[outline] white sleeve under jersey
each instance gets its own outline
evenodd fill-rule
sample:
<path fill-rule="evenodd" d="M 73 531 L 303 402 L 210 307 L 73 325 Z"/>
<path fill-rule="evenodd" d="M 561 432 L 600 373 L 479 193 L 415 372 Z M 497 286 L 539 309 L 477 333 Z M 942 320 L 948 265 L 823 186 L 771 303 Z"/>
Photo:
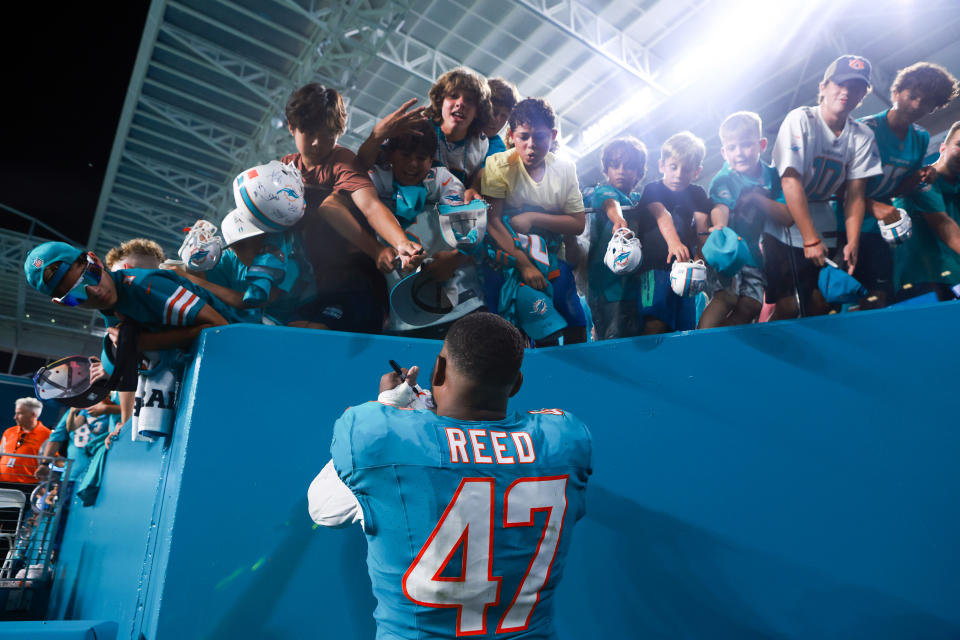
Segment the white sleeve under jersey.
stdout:
<path fill-rule="evenodd" d="M 363 514 L 361 506 L 355 496 L 339 477 L 331 459 L 311 483 L 308 490 L 308 508 L 311 518 L 318 524 L 328 527 L 341 527 L 350 525 L 356 522 L 363 524 Z"/>
<path fill-rule="evenodd" d="M 800 107 L 790 112 L 783 121 L 775 141 L 772 158 L 781 176 L 791 167 L 800 174 L 808 200 L 812 220 L 828 247 L 836 246 L 837 220 L 829 201 L 841 188 L 846 180 L 864 178 L 882 173 L 882 167 L 873 132 L 865 125 L 849 117 L 839 137 L 833 133 L 820 116 L 819 107 Z M 794 246 L 803 246 L 802 238 L 794 225 L 788 230 L 768 221 L 767 232 Z"/>

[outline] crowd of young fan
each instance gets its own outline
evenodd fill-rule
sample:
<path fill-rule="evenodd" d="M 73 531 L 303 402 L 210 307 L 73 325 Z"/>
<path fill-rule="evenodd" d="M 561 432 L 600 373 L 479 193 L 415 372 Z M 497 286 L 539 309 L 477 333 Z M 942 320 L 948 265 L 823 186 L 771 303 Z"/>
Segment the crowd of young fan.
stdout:
<path fill-rule="evenodd" d="M 796 108 L 786 116 L 772 149 L 773 167 L 759 159 L 767 144 L 758 115 L 745 111 L 730 114 L 719 127 L 724 166 L 705 189 L 696 185 L 706 151 L 703 141 L 687 131 L 674 134 L 661 147 L 658 165 L 661 178 L 635 190 L 647 173 L 648 153 L 642 142 L 630 137 L 613 140 L 602 151 L 604 183 L 581 190 L 574 164 L 556 155 L 555 113 L 544 99 L 520 99 L 512 84 L 458 67 L 440 77 L 430 91 L 428 106 L 414 109 L 412 99 L 378 123 L 356 154 L 337 144 L 348 118 L 338 91 L 313 83 L 293 92 L 285 112 L 298 151 L 280 160 L 302 178 L 305 214 L 292 226 L 271 228 L 238 207 L 221 224 L 226 247 L 213 267 L 202 271 L 192 263 L 161 266 L 166 256 L 156 243 L 136 238 L 101 258 L 61 243 L 47 243 L 31 251 L 24 266 L 29 283 L 59 302 L 101 309 L 113 337 L 122 319 L 141 325 L 141 350 L 186 346 L 205 327 L 234 322 L 262 322 L 347 331 L 438 337 L 455 317 L 484 307 L 509 319 L 537 345 L 579 342 L 751 322 L 823 314 L 840 308 L 836 300 L 874 309 L 928 291 L 948 300 L 960 278 L 960 229 L 957 225 L 958 124 L 950 129 L 934 165 L 924 165 L 930 135 L 915 122 L 957 97 L 957 80 L 941 66 L 921 62 L 900 71 L 891 89 L 891 109 L 856 121 L 849 116 L 870 90 L 870 63 L 860 56 L 841 56 L 824 73 L 817 106 Z M 472 252 L 449 245 L 438 228 L 435 203 L 464 204 L 482 198 L 487 206 L 485 241 Z M 389 293 L 405 275 L 416 269 L 449 303 L 422 322 L 400 314 Z M 835 296 L 823 285 L 825 263 L 851 273 L 862 287 L 840 284 L 845 296 Z"/>
<path fill-rule="evenodd" d="M 638 189 L 652 161 L 644 144 L 631 136 L 614 140 L 602 149 L 603 183 L 581 188 L 574 164 L 557 155 L 556 114 L 543 98 L 522 99 L 512 84 L 459 67 L 438 78 L 423 109 L 412 99 L 380 121 L 356 153 L 337 144 L 348 118 L 338 91 L 313 83 L 293 91 L 285 113 L 298 152 L 240 174 L 234 182 L 238 207 L 221 221 L 219 240 L 211 223 L 198 221 L 179 252 L 184 261 L 170 261 L 155 241 L 138 237 L 100 256 L 60 242 L 46 242 L 28 253 L 24 266 L 28 283 L 60 304 L 100 310 L 108 327 L 102 364 L 93 358 L 93 378 L 111 376 L 124 349 L 140 354 L 187 348 L 204 328 L 242 321 L 307 328 L 441 338 L 456 318 L 486 308 L 518 326 L 531 346 L 545 346 L 825 314 L 846 308 L 877 309 L 924 293 L 939 300 L 955 299 L 960 288 L 960 121 L 950 127 L 932 164 L 926 165 L 930 135 L 915 122 L 957 98 L 958 82 L 945 68 L 924 61 L 901 70 L 891 86 L 889 110 L 857 120 L 849 117 L 870 90 L 870 62 L 859 56 L 841 56 L 825 72 L 816 105 L 794 109 L 785 117 L 772 148 L 772 166 L 759 159 L 768 146 L 757 113 L 733 112 L 718 127 L 724 164 L 705 189 L 697 185 L 706 151 L 704 141 L 687 131 L 672 134 L 660 147 L 659 178 Z M 69 499 L 75 483 L 86 504 L 95 499 L 106 448 L 134 412 L 133 392 L 128 389 L 85 409 L 69 409 L 52 434 L 38 420 L 41 403 L 29 398 L 17 401 L 16 425 L 3 434 L 0 454 L 65 455 L 75 462 L 63 495 Z M 466 244 L 452 244 L 436 204 L 461 207 L 482 201 L 487 215 Z M 258 173 L 268 170 L 294 186 L 271 195 L 273 206 L 300 206 L 288 223 L 264 217 L 251 199 Z M 0 456 L 0 480 L 27 485 L 49 477 L 51 461 Z"/>

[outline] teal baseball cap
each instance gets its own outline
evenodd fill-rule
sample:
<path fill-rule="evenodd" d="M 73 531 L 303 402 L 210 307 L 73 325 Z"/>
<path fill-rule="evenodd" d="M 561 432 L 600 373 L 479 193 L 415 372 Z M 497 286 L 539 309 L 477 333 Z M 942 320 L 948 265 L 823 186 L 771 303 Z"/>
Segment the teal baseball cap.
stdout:
<path fill-rule="evenodd" d="M 736 232 L 730 228 L 725 226 L 715 230 L 710 233 L 702 249 L 703 259 L 723 276 L 732 277 L 747 263 L 750 257 L 750 251 L 748 246 Z"/>
<path fill-rule="evenodd" d="M 553 335 L 566 327 L 567 323 L 555 308 L 550 298 L 543 292 L 526 285 L 522 285 L 517 289 L 515 304 L 517 323 L 522 331 L 534 340 L 541 340 Z"/>
<path fill-rule="evenodd" d="M 42 293 L 52 296 L 54 291 L 72 265 L 84 252 L 66 243 L 57 241 L 44 242 L 29 252 L 24 263 L 24 270 L 26 278 L 31 287 Z M 57 261 L 61 263 L 55 273 L 48 281 L 44 282 L 43 276 L 46 268 Z"/>
<path fill-rule="evenodd" d="M 826 301 L 830 304 L 850 304 L 854 303 L 867 294 L 867 290 L 857 279 L 833 265 L 828 264 L 821 268 L 818 278 L 818 286 Z"/>

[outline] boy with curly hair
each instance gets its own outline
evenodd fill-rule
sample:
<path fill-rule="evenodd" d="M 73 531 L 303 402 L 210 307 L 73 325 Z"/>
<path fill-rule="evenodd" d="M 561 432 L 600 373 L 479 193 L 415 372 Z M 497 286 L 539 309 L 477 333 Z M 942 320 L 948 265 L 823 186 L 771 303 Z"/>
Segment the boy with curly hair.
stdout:
<path fill-rule="evenodd" d="M 166 260 L 165 254 L 161 246 L 153 240 L 142 238 L 134 238 L 123 243 L 118 247 L 111 248 L 106 255 L 104 261 L 108 270 L 113 271 L 117 269 L 137 268 L 150 269 L 159 268 L 160 264 Z"/>
<path fill-rule="evenodd" d="M 890 94 L 892 106 L 887 110 L 859 119 L 873 131 L 882 163 L 883 173 L 869 178 L 866 185 L 866 214 L 862 225 L 859 258 L 853 274 L 869 291 L 860 304 L 861 308 L 877 308 L 885 306 L 893 295 L 894 251 L 881 236 L 877 220 L 893 223 L 901 216 L 892 203 L 893 198 L 908 194 L 923 182 L 933 182 L 936 177 L 935 168 L 922 166 L 930 140 L 929 132 L 915 123 L 931 113 L 947 106 L 958 94 L 958 80 L 940 65 L 927 62 L 918 62 L 899 71 L 891 87 Z M 841 202 L 837 207 L 842 220 L 843 207 Z"/>

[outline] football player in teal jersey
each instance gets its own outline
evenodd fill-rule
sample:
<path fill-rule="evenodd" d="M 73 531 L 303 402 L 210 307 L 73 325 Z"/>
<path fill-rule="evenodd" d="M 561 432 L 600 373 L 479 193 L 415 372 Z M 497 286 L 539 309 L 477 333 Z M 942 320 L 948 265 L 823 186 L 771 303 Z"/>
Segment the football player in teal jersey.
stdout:
<path fill-rule="evenodd" d="M 891 198 L 910 193 L 922 181 L 931 182 L 937 177 L 933 167 L 922 167 L 930 139 L 929 133 L 915 122 L 948 104 L 958 95 L 957 79 L 941 66 L 927 62 L 920 62 L 899 71 L 891 87 L 891 108 L 860 120 L 873 130 L 883 166 L 883 174 L 869 178 L 866 185 L 867 211 L 861 233 L 860 259 L 853 275 L 868 289 L 868 294 L 861 302 L 861 308 L 878 308 L 886 305 L 893 295 L 894 251 L 881 236 L 877 220 L 891 223 L 899 219 L 900 215 Z M 837 208 L 842 212 L 842 205 Z"/>
<path fill-rule="evenodd" d="M 508 411 L 508 398 L 519 390 L 522 380 L 520 367 L 526 343 L 521 333 L 502 317 L 480 311 L 454 322 L 433 367 L 432 388 L 435 410 L 407 408 L 422 392 L 415 385 L 416 368 L 405 371 L 406 383 L 395 372 L 382 377 L 380 400 L 349 408 L 336 423 L 331 448 L 332 458 L 308 490 L 309 512 L 314 521 L 325 526 L 342 526 L 359 521 L 367 538 L 368 568 L 378 605 L 374 613 L 378 640 L 433 639 L 492 634 L 505 638 L 555 639 L 553 612 L 557 585 L 562 578 L 575 523 L 584 515 L 586 484 L 591 471 L 591 437 L 585 425 L 569 413 L 555 408 L 524 412 Z"/>
<path fill-rule="evenodd" d="M 896 257 L 896 272 L 897 286 L 905 288 L 899 295 L 910 297 L 930 291 L 936 292 L 939 299 L 946 300 L 957 297 L 953 289 L 960 281 L 960 198 L 960 121 L 953 124 L 940 148 L 940 156 L 933 166 L 937 174 L 930 184 L 895 202 L 909 211 L 913 219 L 913 236 L 898 249 Z"/>

